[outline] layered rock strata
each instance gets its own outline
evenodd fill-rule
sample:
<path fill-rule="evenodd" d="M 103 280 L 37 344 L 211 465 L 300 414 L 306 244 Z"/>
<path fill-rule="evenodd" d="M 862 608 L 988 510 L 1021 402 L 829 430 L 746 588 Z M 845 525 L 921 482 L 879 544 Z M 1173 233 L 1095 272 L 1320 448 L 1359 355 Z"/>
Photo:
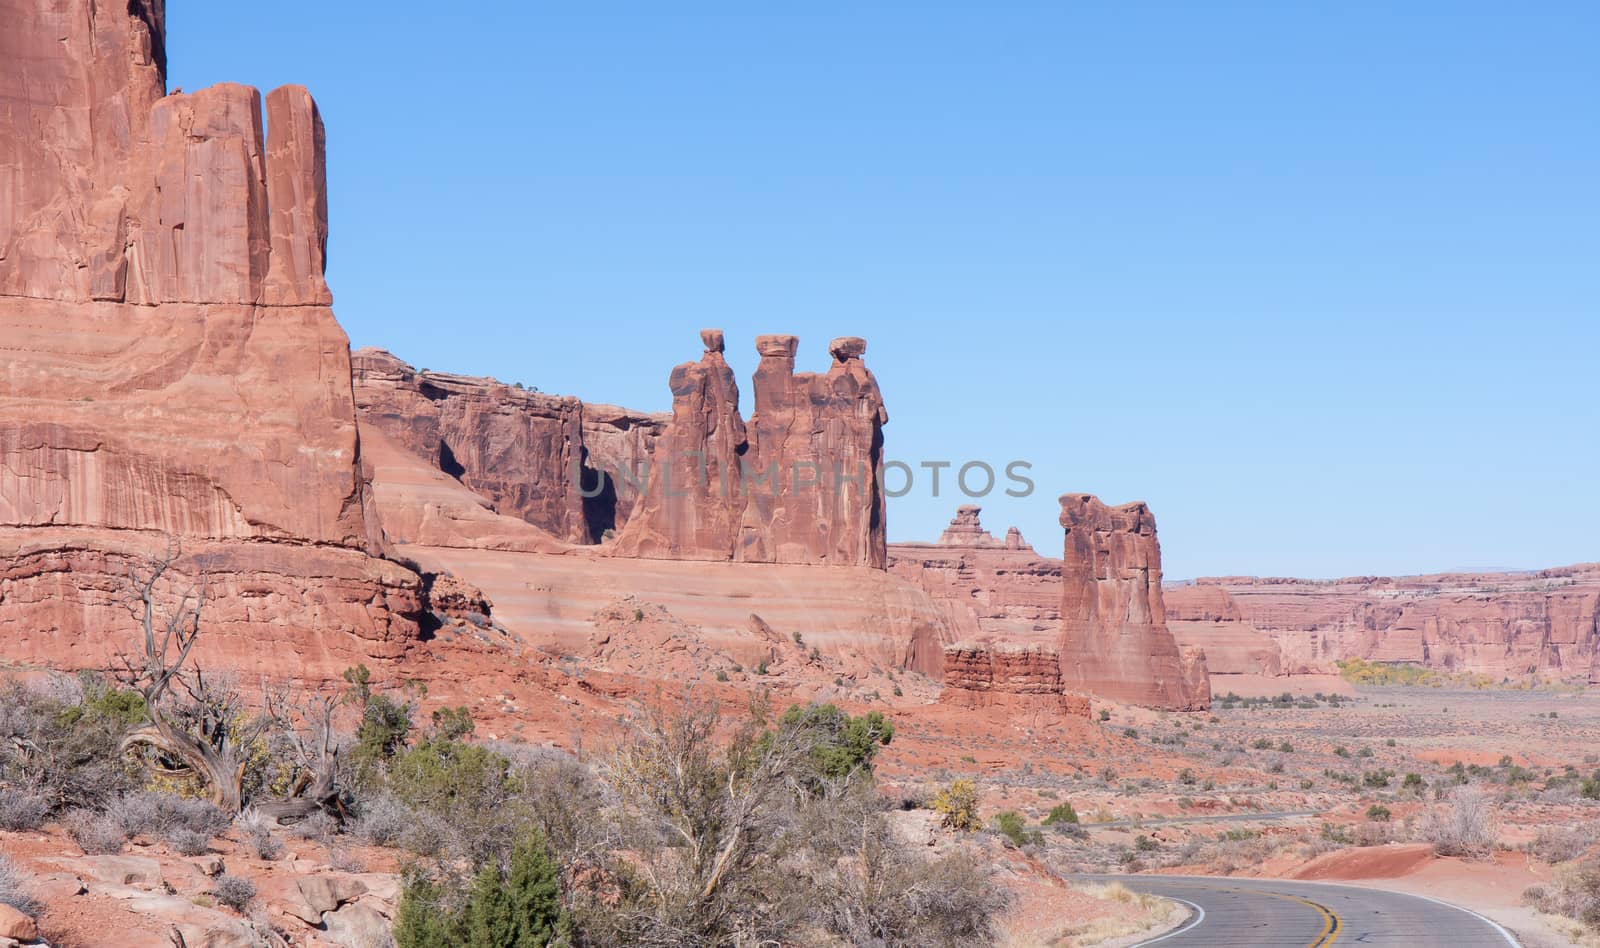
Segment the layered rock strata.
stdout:
<path fill-rule="evenodd" d="M 0 628 L 7 629 L 7 656 L 61 647 L 59 655 L 90 664 L 128 614 L 107 612 L 103 599 L 131 561 L 181 544 L 185 573 L 209 572 L 217 646 L 285 668 L 297 660 L 268 638 L 307 637 L 300 660 L 361 653 L 389 656 L 419 631 L 419 577 L 376 556 L 385 551 L 363 465 L 351 391 L 348 340 L 334 319 L 323 271 L 327 230 L 323 128 L 314 102 L 301 86 L 279 87 L 265 98 L 249 87 L 223 83 L 191 94 L 165 95 L 164 7 L 141 0 L 110 8 L 85 0 L 47 4 L 0 0 L 0 341 L 8 366 L 0 378 L 0 554 L 8 572 L 0 588 Z"/>
<path fill-rule="evenodd" d="M 1060 658 L 1063 679 L 1067 687 L 1120 702 L 1176 710 L 1208 708 L 1210 695 L 1201 654 L 1183 655 L 1166 624 L 1162 592 L 1160 549 L 1154 517 L 1143 502 L 1110 507 L 1088 493 L 1062 496 L 1060 522 L 1065 532 L 1062 588 Z"/>
<path fill-rule="evenodd" d="M 940 702 L 968 708 L 998 708 L 1014 711 L 1044 711 L 1067 716 L 1088 717 L 1089 702 L 1086 696 L 1064 692 L 1059 655 L 1051 648 L 998 644 L 958 643 L 944 647 L 944 689 L 940 695 Z"/>

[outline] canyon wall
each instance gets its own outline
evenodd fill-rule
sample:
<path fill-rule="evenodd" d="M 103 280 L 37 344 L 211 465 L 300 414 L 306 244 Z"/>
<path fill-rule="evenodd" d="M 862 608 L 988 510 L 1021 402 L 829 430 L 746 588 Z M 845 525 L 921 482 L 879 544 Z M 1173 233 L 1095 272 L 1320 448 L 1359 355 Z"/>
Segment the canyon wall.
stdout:
<path fill-rule="evenodd" d="M 583 544 L 598 542 L 625 519 L 640 495 L 639 480 L 617 474 L 644 469 L 666 418 L 529 390 L 492 379 L 417 370 L 384 350 L 364 348 L 352 355 L 355 397 L 362 429 L 380 432 L 428 466 L 454 479 L 487 501 L 494 513 L 519 519 L 564 542 Z M 603 485 L 597 472 L 607 471 Z"/>
<path fill-rule="evenodd" d="M 166 95 L 163 5 L 139 0 L 109 9 L 85 0 L 51 4 L 0 0 L 0 274 L 0 347 L 8 354 L 0 394 L 0 630 L 8 658 L 53 656 L 84 665 L 104 664 L 130 618 L 113 596 L 129 563 L 182 546 L 181 572 L 212 574 L 207 587 L 220 632 L 202 643 L 201 652 L 284 671 L 370 652 L 388 657 L 419 631 L 420 577 L 374 556 L 385 551 L 363 465 L 351 391 L 348 340 L 334 319 L 323 271 L 327 224 L 322 123 L 310 95 L 298 85 L 274 89 L 264 100 L 253 88 L 225 83 L 190 94 Z M 300 660 L 267 642 L 268 634 L 308 637 Z"/>
<path fill-rule="evenodd" d="M 384 351 L 364 348 L 353 356 L 356 400 L 362 427 L 380 434 L 424 466 L 404 474 L 419 483 L 429 470 L 441 472 L 484 501 L 491 516 L 519 518 L 561 543 L 604 546 L 600 551 L 617 557 L 885 567 L 885 501 L 879 489 L 885 413 L 877 382 L 862 360 L 865 341 L 847 336 L 829 344 L 833 362 L 826 373 L 794 373 L 798 340 L 792 336 L 759 336 L 760 365 L 754 375 L 754 410 L 747 425 L 741 413 L 739 388 L 719 330 L 702 330 L 703 356 L 674 368 L 668 380 L 674 406 L 670 415 L 654 415 L 533 392 L 487 379 L 416 370 Z M 448 516 L 430 516 L 433 524 L 451 522 L 422 538 L 415 513 L 385 513 L 391 534 L 401 541 L 428 543 L 458 533 L 442 545 L 505 546 L 499 522 L 486 542 L 459 521 L 460 504 Z M 401 494 L 380 474 L 379 499 Z"/>
<path fill-rule="evenodd" d="M 1232 615 L 1207 617 L 1218 637 L 1202 626 L 1189 626 L 1187 632 L 1211 653 L 1213 639 L 1262 636 L 1276 644 L 1283 673 L 1327 673 L 1342 659 L 1414 663 L 1445 671 L 1486 675 L 1496 680 L 1539 677 L 1588 680 L 1600 653 L 1600 564 L 1585 564 L 1527 573 L 1442 574 L 1410 577 L 1356 577 L 1326 581 L 1280 578 L 1232 577 L 1204 578 L 1183 589 L 1167 591 L 1169 605 L 1226 599 L 1233 604 Z"/>
<path fill-rule="evenodd" d="M 1062 496 L 1060 522 L 1065 531 L 1059 658 L 1066 687 L 1126 703 L 1169 709 L 1203 709 L 1209 706 L 1210 694 L 1202 655 L 1183 655 L 1168 628 L 1162 595 L 1160 549 L 1153 515 L 1143 502 L 1110 507 L 1087 493 Z"/>

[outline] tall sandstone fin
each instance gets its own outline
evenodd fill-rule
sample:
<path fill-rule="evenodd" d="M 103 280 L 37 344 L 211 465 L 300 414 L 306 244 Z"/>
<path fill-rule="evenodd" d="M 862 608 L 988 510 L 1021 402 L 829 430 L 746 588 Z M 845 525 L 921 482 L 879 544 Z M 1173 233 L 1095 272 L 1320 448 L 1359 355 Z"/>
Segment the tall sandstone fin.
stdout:
<path fill-rule="evenodd" d="M 1065 686 L 1129 704 L 1177 710 L 1203 710 L 1211 701 L 1201 652 L 1184 657 L 1167 627 L 1162 595 L 1160 549 L 1153 515 L 1143 502 L 1109 507 L 1090 494 L 1069 494 L 1060 498 L 1064 543 L 1060 660 Z"/>

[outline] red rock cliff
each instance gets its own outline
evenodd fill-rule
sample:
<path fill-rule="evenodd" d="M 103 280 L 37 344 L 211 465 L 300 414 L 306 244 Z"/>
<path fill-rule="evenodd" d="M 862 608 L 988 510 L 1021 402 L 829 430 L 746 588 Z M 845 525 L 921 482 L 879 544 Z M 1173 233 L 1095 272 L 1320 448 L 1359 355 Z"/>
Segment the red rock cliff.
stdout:
<path fill-rule="evenodd" d="M 637 498 L 643 478 L 618 477 L 616 472 L 642 469 L 665 418 L 528 390 L 491 379 L 417 370 L 384 350 L 367 348 L 353 354 L 354 390 L 362 425 L 382 432 L 430 467 L 453 478 L 484 499 L 500 514 L 518 518 L 570 543 L 594 543 L 625 521 Z M 598 489 L 597 469 L 607 471 L 603 489 Z"/>
<path fill-rule="evenodd" d="M 1600 653 L 1600 564 L 1579 565 L 1525 573 L 1442 574 L 1410 577 L 1355 577 L 1333 580 L 1239 577 L 1197 579 L 1193 595 L 1226 595 L 1235 605 L 1242 622 L 1277 644 L 1286 673 L 1327 673 L 1339 659 L 1416 663 L 1446 671 L 1488 675 L 1496 680 L 1532 677 L 1587 679 Z"/>
<path fill-rule="evenodd" d="M 1071 494 L 1061 497 L 1060 521 L 1065 530 L 1060 660 L 1066 687 L 1128 703 L 1167 709 L 1202 709 L 1209 706 L 1210 698 L 1200 655 L 1184 658 L 1165 622 L 1165 606 L 1162 598 L 1160 551 L 1153 514 L 1143 502 L 1110 507 L 1089 494 Z"/>
<path fill-rule="evenodd" d="M 307 614 L 322 620 L 313 664 L 384 642 L 383 653 L 416 632 L 418 581 L 413 573 L 368 556 L 383 549 L 363 469 L 349 378 L 348 341 L 331 312 L 322 270 L 327 227 L 322 123 L 305 89 L 285 86 L 266 96 L 269 130 L 264 136 L 261 96 L 252 88 L 224 83 L 189 95 L 164 95 L 164 8 L 148 0 L 108 6 L 85 1 L 0 0 L 0 286 L 0 345 L 9 360 L 0 382 L 0 531 L 0 634 L 8 658 L 96 664 L 109 655 L 106 630 L 126 627 L 127 614 L 104 595 L 129 558 L 164 550 L 167 535 L 183 539 L 191 572 L 210 563 L 217 617 L 238 632 L 202 647 L 245 647 L 279 670 L 286 659 L 267 639 L 297 630 Z"/>

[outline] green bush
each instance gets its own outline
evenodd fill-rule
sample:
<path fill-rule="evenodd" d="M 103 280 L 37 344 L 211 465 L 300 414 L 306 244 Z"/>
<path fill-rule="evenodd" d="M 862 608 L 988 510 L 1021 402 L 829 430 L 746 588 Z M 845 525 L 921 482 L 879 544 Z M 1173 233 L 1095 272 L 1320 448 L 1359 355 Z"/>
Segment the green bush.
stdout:
<path fill-rule="evenodd" d="M 1018 847 L 1030 844 L 1037 844 L 1042 842 L 1042 834 L 1037 831 L 1031 831 L 1026 828 L 1026 822 L 1020 813 L 1013 810 L 1007 810 L 997 814 L 994 819 L 996 829 Z"/>
<path fill-rule="evenodd" d="M 541 948 L 572 943 L 573 931 L 562 898 L 560 869 L 543 836 L 536 831 L 515 844 L 506 870 L 493 861 L 482 866 L 465 894 L 414 872 L 407 876 L 396 918 L 394 934 L 398 948 Z"/>
<path fill-rule="evenodd" d="M 825 782 L 848 780 L 858 775 L 870 776 L 874 759 L 879 747 L 890 744 L 894 734 L 894 724 L 880 712 L 876 711 L 853 717 L 833 704 L 804 706 L 794 705 L 787 709 L 778 722 L 778 729 L 791 732 L 800 731 L 808 733 L 813 740 L 810 760 L 814 773 L 805 781 L 813 791 L 819 791 Z M 777 735 L 770 731 L 762 737 L 761 747 L 766 748 Z"/>
<path fill-rule="evenodd" d="M 1386 822 L 1390 820 L 1392 815 L 1390 810 L 1385 806 L 1378 804 L 1374 804 L 1367 809 L 1366 816 L 1369 821 L 1382 822 Z"/>
<path fill-rule="evenodd" d="M 1080 822 L 1078 815 L 1070 802 L 1064 802 L 1052 808 L 1046 818 L 1042 821 L 1043 825 L 1050 826 L 1061 823 L 1076 824 Z"/>

